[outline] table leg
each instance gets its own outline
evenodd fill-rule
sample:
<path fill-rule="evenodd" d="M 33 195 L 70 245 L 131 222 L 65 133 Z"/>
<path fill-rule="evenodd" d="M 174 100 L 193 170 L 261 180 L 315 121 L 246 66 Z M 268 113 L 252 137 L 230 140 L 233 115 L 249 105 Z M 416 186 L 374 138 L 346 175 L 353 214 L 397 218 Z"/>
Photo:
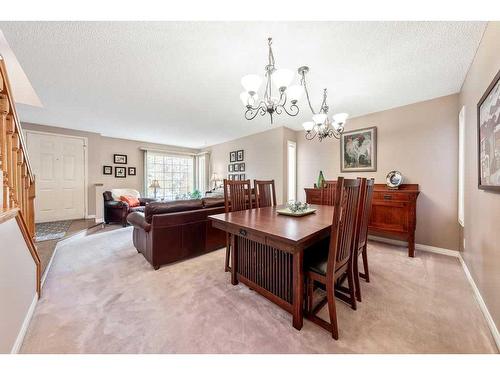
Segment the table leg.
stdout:
<path fill-rule="evenodd" d="M 298 330 L 302 329 L 303 323 L 303 310 L 304 288 L 303 256 L 303 251 L 299 251 L 293 255 L 293 327 Z"/>
<path fill-rule="evenodd" d="M 236 285 L 238 284 L 237 273 L 238 269 L 237 268 L 238 246 L 238 241 L 235 235 L 231 235 L 231 283 L 232 285 Z"/>
<path fill-rule="evenodd" d="M 410 235 L 408 243 L 408 256 L 410 257 L 414 257 L 415 249 L 415 239 L 414 235 Z"/>

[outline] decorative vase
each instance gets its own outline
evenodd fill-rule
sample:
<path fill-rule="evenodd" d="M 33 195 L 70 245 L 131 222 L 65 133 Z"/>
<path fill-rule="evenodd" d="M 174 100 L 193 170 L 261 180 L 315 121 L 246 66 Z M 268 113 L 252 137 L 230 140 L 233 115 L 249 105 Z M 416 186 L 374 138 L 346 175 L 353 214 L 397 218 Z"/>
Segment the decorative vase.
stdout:
<path fill-rule="evenodd" d="M 317 182 L 317 186 L 318 188 L 322 188 L 324 185 L 325 179 L 322 171 L 320 171 Z"/>

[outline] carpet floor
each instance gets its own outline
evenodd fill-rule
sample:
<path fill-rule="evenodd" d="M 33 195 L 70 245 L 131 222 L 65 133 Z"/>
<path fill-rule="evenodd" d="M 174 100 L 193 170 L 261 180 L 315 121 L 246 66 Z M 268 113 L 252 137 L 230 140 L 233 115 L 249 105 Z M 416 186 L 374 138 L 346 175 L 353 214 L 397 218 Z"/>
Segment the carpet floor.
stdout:
<path fill-rule="evenodd" d="M 362 282 L 363 301 L 355 312 L 339 301 L 337 305 L 340 340 L 334 341 L 328 332 L 306 320 L 301 331 L 294 330 L 291 323 L 291 315 L 243 285 L 231 286 L 229 274 L 223 272 L 224 249 L 154 270 L 131 244 L 132 228 L 108 228 L 84 237 L 75 237 L 60 244 L 47 277 L 43 291 L 21 349 L 22 353 L 496 353 L 496 346 L 457 258 L 417 251 L 416 258 L 408 258 L 404 248 L 373 242 L 369 244 L 371 283 Z M 320 312 L 326 320 L 328 315 L 326 307 Z"/>

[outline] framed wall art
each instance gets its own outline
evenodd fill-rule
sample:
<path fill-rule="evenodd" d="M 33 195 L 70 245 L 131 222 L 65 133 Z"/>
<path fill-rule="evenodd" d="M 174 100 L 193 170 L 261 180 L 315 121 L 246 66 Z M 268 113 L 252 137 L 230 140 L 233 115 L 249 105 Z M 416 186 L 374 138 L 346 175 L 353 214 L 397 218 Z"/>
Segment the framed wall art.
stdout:
<path fill-rule="evenodd" d="M 477 104 L 478 151 L 478 189 L 500 191 L 500 70 L 494 78 Z"/>
<path fill-rule="evenodd" d="M 126 168 L 124 167 L 115 167 L 115 178 L 125 178 L 126 176 Z"/>
<path fill-rule="evenodd" d="M 113 155 L 114 159 L 114 164 L 127 164 L 127 155 L 119 154 L 115 154 Z"/>
<path fill-rule="evenodd" d="M 243 161 L 244 159 L 244 150 L 238 150 L 237 152 L 237 156 L 236 161 Z"/>
<path fill-rule="evenodd" d="M 128 175 L 131 176 L 135 176 L 136 174 L 136 167 L 128 167 Z"/>
<path fill-rule="evenodd" d="M 362 172 L 377 171 L 377 166 L 376 160 L 377 158 L 377 127 L 370 127 L 368 128 L 360 129 L 342 133 L 340 141 L 340 154 L 341 172 Z"/>
<path fill-rule="evenodd" d="M 230 163 L 236 162 L 236 151 L 232 151 L 231 153 L 230 151 Z"/>
<path fill-rule="evenodd" d="M 112 175 L 113 171 L 112 173 L 113 167 L 111 166 L 105 166 L 107 165 L 103 166 L 103 175 Z"/>

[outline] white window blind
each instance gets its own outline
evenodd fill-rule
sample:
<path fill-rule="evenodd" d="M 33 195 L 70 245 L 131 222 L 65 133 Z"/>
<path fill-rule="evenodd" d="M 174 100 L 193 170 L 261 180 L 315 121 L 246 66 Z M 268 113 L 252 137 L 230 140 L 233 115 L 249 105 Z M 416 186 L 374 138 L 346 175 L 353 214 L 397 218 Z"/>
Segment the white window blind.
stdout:
<path fill-rule="evenodd" d="M 150 187 L 153 181 L 157 180 L 160 186 L 156 190 L 156 197 L 168 200 L 173 200 L 185 198 L 187 194 L 193 192 L 194 188 L 194 157 L 190 155 L 181 155 L 165 153 L 153 151 L 146 151 L 145 156 L 146 177 L 145 181 L 147 194 L 148 197 L 154 197 L 154 189 Z"/>

